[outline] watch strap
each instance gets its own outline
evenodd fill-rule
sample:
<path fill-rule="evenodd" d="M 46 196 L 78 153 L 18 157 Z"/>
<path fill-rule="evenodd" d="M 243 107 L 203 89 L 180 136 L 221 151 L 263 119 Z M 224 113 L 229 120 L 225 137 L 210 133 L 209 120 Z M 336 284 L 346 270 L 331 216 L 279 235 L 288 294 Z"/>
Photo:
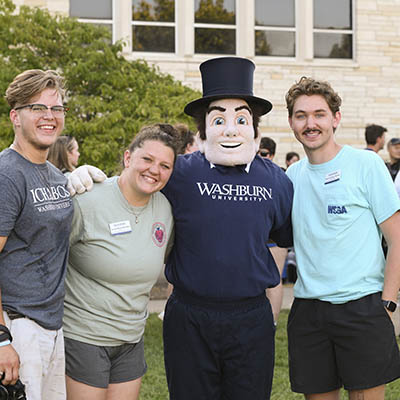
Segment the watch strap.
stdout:
<path fill-rule="evenodd" d="M 8 328 L 7 326 L 0 324 L 0 335 L 1 341 L 8 340 L 6 339 L 10 340 L 11 343 L 12 341 L 12 337 L 11 333 Z"/>

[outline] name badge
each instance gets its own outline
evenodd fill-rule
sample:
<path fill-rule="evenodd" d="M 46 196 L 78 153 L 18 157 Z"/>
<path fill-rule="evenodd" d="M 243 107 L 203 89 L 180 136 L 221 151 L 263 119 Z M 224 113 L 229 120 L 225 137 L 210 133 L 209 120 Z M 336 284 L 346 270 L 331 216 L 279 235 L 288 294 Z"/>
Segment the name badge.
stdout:
<path fill-rule="evenodd" d="M 325 177 L 325 185 L 328 184 L 335 182 L 339 180 L 340 180 L 341 176 L 341 170 L 340 170 L 329 173 Z"/>
<path fill-rule="evenodd" d="M 128 220 L 124 221 L 123 221 L 112 223 L 109 224 L 111 235 L 117 235 L 131 232 L 132 231 L 130 221 Z"/>

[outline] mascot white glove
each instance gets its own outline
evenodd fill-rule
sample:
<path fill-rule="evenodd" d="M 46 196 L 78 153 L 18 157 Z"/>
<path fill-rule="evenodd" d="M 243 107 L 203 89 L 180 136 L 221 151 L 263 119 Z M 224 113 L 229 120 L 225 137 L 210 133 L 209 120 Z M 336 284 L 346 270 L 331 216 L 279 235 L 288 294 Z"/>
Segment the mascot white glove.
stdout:
<path fill-rule="evenodd" d="M 103 182 L 107 177 L 101 170 L 93 166 L 87 165 L 83 165 L 74 170 L 68 177 L 68 181 L 67 188 L 71 196 L 73 196 L 77 193 L 82 193 L 86 191 L 90 191 L 93 187 L 93 182 Z"/>

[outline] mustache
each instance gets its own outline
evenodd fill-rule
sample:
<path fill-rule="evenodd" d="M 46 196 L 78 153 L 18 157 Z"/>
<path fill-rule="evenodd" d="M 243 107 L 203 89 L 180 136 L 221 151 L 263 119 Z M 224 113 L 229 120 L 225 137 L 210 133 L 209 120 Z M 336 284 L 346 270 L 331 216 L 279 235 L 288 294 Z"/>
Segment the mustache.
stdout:
<path fill-rule="evenodd" d="M 303 131 L 304 134 L 313 133 L 321 133 L 321 130 L 317 129 L 307 129 Z"/>

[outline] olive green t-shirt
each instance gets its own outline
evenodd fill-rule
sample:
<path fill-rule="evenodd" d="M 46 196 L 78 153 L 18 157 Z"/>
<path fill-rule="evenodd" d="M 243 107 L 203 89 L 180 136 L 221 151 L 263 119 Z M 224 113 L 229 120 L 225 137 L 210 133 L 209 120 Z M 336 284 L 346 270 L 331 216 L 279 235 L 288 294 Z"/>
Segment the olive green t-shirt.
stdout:
<path fill-rule="evenodd" d="M 133 207 L 126 200 L 122 194 L 117 183 L 118 177 L 113 177 L 100 184 L 95 184 L 93 190 L 74 197 L 74 215 L 70 240 L 70 252 L 67 272 L 64 320 L 64 335 L 69 338 L 91 344 L 103 346 L 114 346 L 126 343 L 137 343 L 143 335 L 147 313 L 149 294 L 162 269 L 167 248 L 171 243 L 173 224 L 171 207 L 164 195 L 158 192 L 153 194 L 148 204 L 144 207 Z"/>

